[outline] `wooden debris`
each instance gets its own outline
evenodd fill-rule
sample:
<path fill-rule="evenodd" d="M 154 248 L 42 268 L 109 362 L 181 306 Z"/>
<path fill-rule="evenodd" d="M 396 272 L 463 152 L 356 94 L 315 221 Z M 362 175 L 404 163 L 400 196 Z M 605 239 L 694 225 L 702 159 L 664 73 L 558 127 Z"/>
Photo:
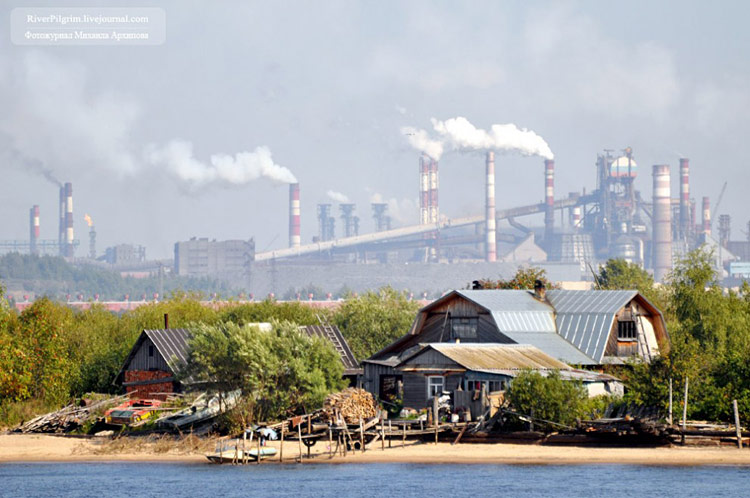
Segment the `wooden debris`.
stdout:
<path fill-rule="evenodd" d="M 363 389 L 355 388 L 348 388 L 340 392 L 329 395 L 325 400 L 322 412 L 325 419 L 331 421 L 336 421 L 335 413 L 338 412 L 347 424 L 357 424 L 360 419 L 365 420 L 378 416 L 378 406 L 372 394 Z"/>

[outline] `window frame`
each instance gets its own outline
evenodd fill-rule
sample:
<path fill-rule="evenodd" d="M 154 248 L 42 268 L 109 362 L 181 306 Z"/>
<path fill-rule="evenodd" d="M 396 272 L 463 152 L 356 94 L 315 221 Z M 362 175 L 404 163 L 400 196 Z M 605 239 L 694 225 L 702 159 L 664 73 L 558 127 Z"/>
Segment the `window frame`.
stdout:
<path fill-rule="evenodd" d="M 445 376 L 439 375 L 428 375 L 426 384 L 427 392 L 427 399 L 431 398 L 436 395 L 432 391 L 432 387 L 438 385 L 432 383 L 432 379 L 440 379 L 440 389 L 438 395 L 442 395 L 442 393 L 445 389 Z"/>

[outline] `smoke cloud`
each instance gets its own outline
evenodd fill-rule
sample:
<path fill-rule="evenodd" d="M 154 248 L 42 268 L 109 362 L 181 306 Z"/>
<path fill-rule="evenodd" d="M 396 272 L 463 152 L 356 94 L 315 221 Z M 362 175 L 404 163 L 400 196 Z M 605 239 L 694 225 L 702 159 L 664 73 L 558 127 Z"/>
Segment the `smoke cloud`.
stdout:
<path fill-rule="evenodd" d="M 370 197 L 370 203 L 386 203 L 388 207 L 387 214 L 398 225 L 413 225 L 417 223 L 419 212 L 418 201 L 409 199 L 398 199 L 393 197 L 388 198 L 379 193 L 375 192 Z"/>
<path fill-rule="evenodd" d="M 439 160 L 443 153 L 444 147 L 441 141 L 430 138 L 427 131 L 411 127 L 402 127 L 401 131 L 407 138 L 407 140 L 412 147 L 419 151 L 424 153 L 435 160 Z"/>
<path fill-rule="evenodd" d="M 476 127 L 464 117 L 457 117 L 442 121 L 432 118 L 433 128 L 438 137 L 432 139 L 425 130 L 407 127 L 401 129 L 412 147 L 426 154 L 437 161 L 445 150 L 466 151 L 482 151 L 491 150 L 521 154 L 525 156 L 537 156 L 552 160 L 554 156 L 549 146 L 543 138 L 531 130 L 520 128 L 514 124 L 493 124 L 488 131 Z"/>
<path fill-rule="evenodd" d="M 349 203 L 349 197 L 344 194 L 343 193 L 331 190 L 327 190 L 326 194 L 330 199 L 336 202 L 343 203 Z"/>
<path fill-rule="evenodd" d="M 296 183 L 296 179 L 289 169 L 274 163 L 270 149 L 261 145 L 251 152 L 241 152 L 234 155 L 220 154 L 211 155 L 209 164 L 194 158 L 192 143 L 181 140 L 173 140 L 163 147 L 150 146 L 146 151 L 146 162 L 157 167 L 163 167 L 170 173 L 193 188 L 205 187 L 212 184 L 235 185 L 242 185 L 258 179 L 263 178 L 280 183 Z"/>

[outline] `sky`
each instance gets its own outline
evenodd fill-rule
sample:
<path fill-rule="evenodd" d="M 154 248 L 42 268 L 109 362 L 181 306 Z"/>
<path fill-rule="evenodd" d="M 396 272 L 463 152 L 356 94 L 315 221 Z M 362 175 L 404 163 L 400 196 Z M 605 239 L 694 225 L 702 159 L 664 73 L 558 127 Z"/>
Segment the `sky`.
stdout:
<path fill-rule="evenodd" d="M 86 253 L 85 212 L 94 219 L 99 250 L 121 242 L 145 245 L 150 258 L 171 258 L 174 242 L 196 236 L 222 240 L 255 238 L 257 251 L 288 246 L 288 180 L 300 181 L 303 244 L 317 234 L 316 204 L 343 196 L 356 203 L 363 233 L 372 230 L 371 200 L 387 202 L 396 226 L 418 223 L 418 152 L 411 147 L 401 128 L 413 127 L 433 133 L 432 122 L 463 116 L 479 128 L 512 123 L 542 136 L 556 158 L 556 197 L 595 187 L 597 152 L 631 146 L 641 171 L 635 187 L 651 198 L 651 164 L 671 164 L 673 195 L 678 196 L 678 157 L 691 158 L 691 195 L 698 201 L 707 194 L 714 205 L 724 182 L 729 183 L 718 213 L 732 215 L 732 239 L 743 239 L 750 215 L 744 195 L 750 184 L 745 146 L 750 129 L 750 32 L 745 28 L 750 6 L 745 2 L 660 1 L 524 1 L 205 1 L 139 2 L 165 10 L 167 29 L 165 43 L 157 46 L 21 46 L 0 35 L 0 240 L 28 238 L 28 208 L 40 204 L 42 239 L 57 239 L 58 189 L 43 173 L 74 184 L 76 238 L 83 240 L 79 255 Z M 447 218 L 482 214 L 484 201 L 482 153 L 447 150 L 440 159 L 440 210 Z M 498 153 L 496 189 L 498 209 L 543 201 L 543 158 L 510 152 Z M 0 5 L 0 25 L 7 32 L 13 7 L 42 6 L 121 6 L 104 2 L 5 2 Z"/>

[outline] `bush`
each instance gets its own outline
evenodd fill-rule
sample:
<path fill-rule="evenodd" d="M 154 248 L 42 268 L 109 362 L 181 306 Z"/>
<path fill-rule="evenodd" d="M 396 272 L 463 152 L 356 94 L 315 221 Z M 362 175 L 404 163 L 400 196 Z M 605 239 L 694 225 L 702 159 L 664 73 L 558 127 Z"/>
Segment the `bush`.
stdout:
<path fill-rule="evenodd" d="M 576 420 L 584 414 L 588 400 L 587 391 L 579 381 L 562 380 L 558 372 L 554 371 L 545 376 L 533 371 L 524 371 L 513 380 L 506 394 L 506 398 L 517 413 L 533 417 L 535 425 L 540 425 L 548 430 L 557 429 L 555 423 L 570 426 L 574 424 Z M 540 423 L 541 419 L 555 424 Z"/>

